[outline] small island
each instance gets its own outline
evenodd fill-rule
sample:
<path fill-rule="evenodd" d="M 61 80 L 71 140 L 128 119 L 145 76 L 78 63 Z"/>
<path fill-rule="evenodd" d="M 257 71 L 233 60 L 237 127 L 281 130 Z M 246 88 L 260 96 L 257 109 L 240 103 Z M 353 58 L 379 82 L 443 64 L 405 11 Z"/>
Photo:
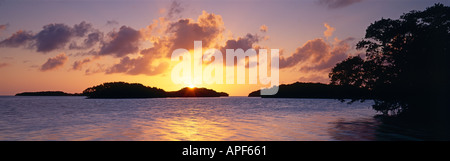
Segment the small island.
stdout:
<path fill-rule="evenodd" d="M 367 99 L 371 97 L 369 91 L 365 89 L 359 88 L 352 86 L 332 85 L 320 83 L 309 83 L 298 82 L 291 84 L 283 84 L 279 86 L 278 92 L 274 95 L 260 95 L 260 90 L 254 91 L 249 94 L 248 97 L 276 98 L 316 98 L 339 99 Z"/>
<path fill-rule="evenodd" d="M 166 96 L 169 97 L 220 97 L 224 96 L 227 97 L 228 95 L 227 93 L 223 92 L 217 92 L 213 90 L 205 88 L 198 88 L 196 87 L 192 88 L 186 87 L 177 91 L 167 92 L 166 91 Z"/>
<path fill-rule="evenodd" d="M 87 96 L 89 98 L 158 98 L 165 97 L 165 91 L 161 89 L 154 87 L 148 87 L 138 83 L 115 82 L 108 82 L 96 86 L 90 87 L 88 88 L 83 91 L 83 95 Z"/>
<path fill-rule="evenodd" d="M 83 95 L 87 96 L 89 98 L 153 98 L 176 97 L 215 97 L 228 96 L 228 94 L 223 92 L 217 92 L 211 89 L 201 88 L 190 88 L 186 87 L 176 91 L 167 92 L 161 89 L 154 87 L 148 87 L 138 83 L 114 82 L 105 83 L 88 88 L 83 91 Z"/>
<path fill-rule="evenodd" d="M 67 93 L 60 91 L 42 91 L 38 92 L 24 92 L 16 94 L 15 96 L 82 96 L 82 94 L 76 93 L 75 94 Z"/>
<path fill-rule="evenodd" d="M 115 82 L 108 82 L 96 86 L 90 87 L 84 90 L 82 94 L 90 98 L 153 98 L 176 97 L 215 97 L 228 96 L 228 94 L 223 92 L 217 92 L 211 89 L 201 88 L 190 88 L 186 87 L 177 91 L 166 92 L 162 89 L 154 87 L 150 87 L 137 83 Z"/>

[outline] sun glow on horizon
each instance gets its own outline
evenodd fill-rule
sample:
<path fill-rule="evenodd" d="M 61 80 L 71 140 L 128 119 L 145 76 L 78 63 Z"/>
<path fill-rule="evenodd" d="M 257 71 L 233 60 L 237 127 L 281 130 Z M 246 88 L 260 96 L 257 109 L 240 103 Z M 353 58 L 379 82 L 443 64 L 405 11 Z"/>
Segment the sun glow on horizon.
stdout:
<path fill-rule="evenodd" d="M 195 88 L 197 87 L 193 84 L 189 84 L 191 85 L 186 86 L 191 89 Z"/>

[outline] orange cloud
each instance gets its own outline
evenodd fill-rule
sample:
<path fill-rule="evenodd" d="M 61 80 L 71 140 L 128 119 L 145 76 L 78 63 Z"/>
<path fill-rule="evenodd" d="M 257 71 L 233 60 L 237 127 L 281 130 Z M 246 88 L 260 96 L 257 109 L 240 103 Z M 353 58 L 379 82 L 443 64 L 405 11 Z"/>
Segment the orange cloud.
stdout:
<path fill-rule="evenodd" d="M 243 37 L 224 39 L 225 28 L 222 16 L 204 11 L 196 19 L 182 18 L 178 18 L 180 14 L 184 9 L 179 2 L 173 1 L 166 11 L 166 15 L 156 20 L 153 20 L 153 23 L 142 29 L 136 29 L 127 26 L 123 26 L 118 29 L 105 34 L 94 28 L 92 24 L 84 22 L 70 26 L 61 23 L 45 25 L 42 30 L 35 34 L 23 31 L 19 31 L 8 38 L 0 42 L 0 47 L 17 47 L 22 46 L 36 49 L 36 51 L 45 53 L 53 51 L 57 49 L 80 50 L 77 54 L 70 54 L 67 56 L 93 56 L 97 57 L 112 56 L 119 61 L 113 64 L 97 64 L 97 68 L 86 69 L 86 73 L 94 73 L 103 72 L 107 74 L 116 73 L 121 73 L 133 75 L 143 74 L 146 75 L 155 75 L 163 73 L 170 67 L 170 60 L 171 52 L 179 48 L 183 48 L 188 50 L 192 50 L 194 46 L 193 42 L 201 39 L 203 48 L 232 49 L 241 48 L 245 50 L 257 47 L 256 43 L 264 39 L 256 34 L 248 34 Z M 45 71 L 55 69 L 64 65 L 68 58 L 64 53 L 49 59 L 40 68 L 41 71 Z M 92 63 L 95 59 L 85 58 L 72 63 L 72 70 L 81 70 L 84 65 L 88 63 Z M 261 25 L 261 32 L 268 32 L 267 25 Z M 119 24 L 115 21 L 108 21 L 107 24 L 114 25 Z M 149 47 L 143 46 L 152 43 Z"/>
<path fill-rule="evenodd" d="M 337 63 L 347 58 L 351 53 L 352 47 L 351 42 L 353 42 L 355 38 L 350 37 L 343 40 L 340 40 L 336 38 L 330 42 L 326 39 L 322 38 L 318 38 L 311 40 L 307 42 L 302 46 L 296 49 L 294 53 L 290 56 L 286 57 L 280 57 L 280 69 L 290 69 L 284 71 L 288 72 L 292 72 L 297 74 L 300 76 L 298 80 L 294 81 L 312 82 L 310 81 L 326 83 L 329 81 L 328 74 L 333 66 Z"/>
<path fill-rule="evenodd" d="M 268 31 L 268 27 L 266 25 L 262 25 L 261 27 L 260 25 L 260 31 L 265 33 L 266 32 Z"/>
<path fill-rule="evenodd" d="M 221 41 L 224 29 L 224 24 L 220 15 L 217 15 L 203 11 L 196 21 L 189 19 L 180 19 L 176 21 L 169 21 L 163 18 L 161 18 L 140 31 L 142 33 L 145 40 L 149 40 L 153 43 L 152 47 L 143 49 L 139 52 L 139 56 L 134 58 L 126 56 L 121 59 L 119 63 L 115 64 L 104 71 L 108 74 L 111 73 L 124 73 L 134 75 L 142 74 L 149 75 L 154 75 L 164 73 L 169 67 L 169 63 L 165 62 L 171 57 L 171 52 L 176 49 L 181 48 L 192 50 L 194 46 L 193 42 L 197 40 L 202 40 L 203 47 L 213 47 L 218 46 L 218 42 Z M 153 34 L 162 34 L 158 36 Z"/>
<path fill-rule="evenodd" d="M 291 56 L 287 57 L 280 57 L 280 68 L 287 68 L 296 66 L 301 68 L 304 70 L 319 70 L 326 69 L 331 67 L 338 62 L 346 58 L 350 51 L 351 47 L 349 43 L 355 39 L 350 37 L 344 40 L 336 40 L 333 44 L 328 42 L 321 38 L 314 39 L 307 42 L 301 47 L 297 48 L 295 52 Z"/>
<path fill-rule="evenodd" d="M 202 15 L 198 16 L 197 23 L 190 19 L 181 19 L 175 22 L 169 24 L 169 26 L 166 31 L 166 35 L 167 34 L 171 35 L 169 41 L 173 43 L 173 46 L 171 47 L 172 51 L 178 48 L 182 48 L 190 50 L 193 49 L 193 42 L 196 40 L 202 40 L 203 47 L 211 47 L 216 45 L 220 40 L 224 36 L 222 36 L 224 29 L 224 24 L 220 15 L 216 15 L 212 13 L 208 13 L 203 10 Z"/>
<path fill-rule="evenodd" d="M 6 30 L 7 27 L 8 29 L 9 24 L 2 24 L 4 25 L 0 25 L 0 34 L 5 30 Z"/>
<path fill-rule="evenodd" d="M 333 36 L 332 35 L 335 30 L 336 29 L 332 27 L 326 23 L 324 23 L 324 25 L 327 29 L 323 32 L 325 33 L 323 33 L 326 38 L 331 37 L 329 36 Z"/>

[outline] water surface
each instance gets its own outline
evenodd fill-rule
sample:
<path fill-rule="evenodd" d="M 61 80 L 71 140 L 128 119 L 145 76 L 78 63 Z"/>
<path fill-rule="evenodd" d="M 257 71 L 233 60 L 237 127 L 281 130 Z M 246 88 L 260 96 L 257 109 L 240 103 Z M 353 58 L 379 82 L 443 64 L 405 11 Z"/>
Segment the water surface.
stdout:
<path fill-rule="evenodd" d="M 373 101 L 367 101 L 362 103 L 356 102 L 350 105 L 333 99 L 295 99 L 232 97 L 208 98 L 166 98 L 144 99 L 86 99 L 82 97 L 14 96 L 2 96 L 0 100 L 0 140 L 384 140 L 383 135 L 379 134 L 379 124 L 373 117 L 376 113 L 371 107 Z"/>

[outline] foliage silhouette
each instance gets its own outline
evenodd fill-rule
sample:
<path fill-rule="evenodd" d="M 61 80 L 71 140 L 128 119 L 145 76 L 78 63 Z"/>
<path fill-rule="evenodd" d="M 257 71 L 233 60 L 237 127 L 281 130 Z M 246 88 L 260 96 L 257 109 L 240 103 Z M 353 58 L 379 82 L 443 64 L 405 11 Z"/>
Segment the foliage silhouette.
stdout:
<path fill-rule="evenodd" d="M 87 96 L 89 98 L 150 98 L 173 97 L 213 97 L 228 96 L 228 94 L 223 92 L 217 92 L 213 90 L 204 88 L 184 88 L 178 91 L 168 92 L 158 88 L 152 87 L 148 87 L 138 83 L 114 82 L 103 83 L 103 84 L 87 88 L 83 91 L 83 95 Z"/>
<path fill-rule="evenodd" d="M 215 97 L 228 96 L 228 94 L 223 92 L 217 92 L 213 90 L 204 88 L 190 88 L 186 87 L 179 90 L 180 91 L 167 92 L 167 97 Z"/>
<path fill-rule="evenodd" d="M 103 83 L 103 84 L 91 87 L 88 88 L 83 91 L 83 95 L 85 95 L 89 98 L 152 98 L 165 97 L 165 91 L 161 89 L 153 87 L 147 87 L 141 84 L 136 83 L 116 82 L 110 82 L 106 83 Z"/>
<path fill-rule="evenodd" d="M 437 116 L 446 119 L 449 113 L 448 102 L 450 87 L 450 63 L 448 62 L 450 57 L 450 8 L 441 4 L 436 4 L 423 11 L 412 11 L 403 15 L 397 20 L 383 18 L 373 23 L 367 28 L 365 38 L 357 44 L 357 49 L 365 50 L 365 57 L 357 56 L 351 57 L 337 64 L 332 70 L 329 76 L 333 85 L 346 85 L 353 86 L 370 90 L 375 99 L 374 109 L 386 115 L 397 116 L 415 116 L 420 115 L 424 118 L 431 118 Z"/>
<path fill-rule="evenodd" d="M 42 91 L 38 92 L 28 92 L 18 93 L 14 96 L 82 96 L 82 94 L 76 93 L 75 94 L 67 93 L 60 91 Z"/>
<path fill-rule="evenodd" d="M 307 83 L 298 82 L 287 85 L 283 84 L 279 86 L 279 91 L 274 95 L 260 95 L 260 90 L 252 92 L 247 96 L 252 97 L 275 98 L 320 98 L 341 99 L 343 102 L 343 99 L 366 99 L 370 98 L 370 94 L 368 90 L 365 89 L 347 85 L 348 86 L 338 85 L 330 85 L 319 83 Z"/>

